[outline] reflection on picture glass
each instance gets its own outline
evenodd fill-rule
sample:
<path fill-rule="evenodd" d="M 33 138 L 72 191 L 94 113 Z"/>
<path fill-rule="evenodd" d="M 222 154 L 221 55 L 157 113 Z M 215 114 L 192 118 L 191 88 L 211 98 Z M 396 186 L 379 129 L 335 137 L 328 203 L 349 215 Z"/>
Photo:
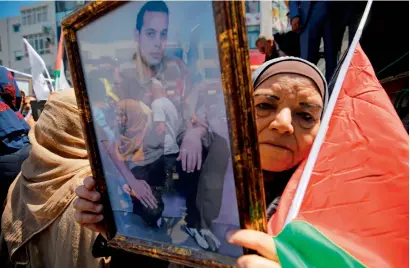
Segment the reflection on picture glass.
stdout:
<path fill-rule="evenodd" d="M 240 228 L 225 108 L 212 6 L 211 2 L 155 2 L 129 2 L 78 31 L 79 46 L 89 100 L 110 200 L 118 233 L 124 236 L 206 252 L 233 257 L 241 255 L 243 249 L 228 244 L 225 238 L 227 231 Z"/>

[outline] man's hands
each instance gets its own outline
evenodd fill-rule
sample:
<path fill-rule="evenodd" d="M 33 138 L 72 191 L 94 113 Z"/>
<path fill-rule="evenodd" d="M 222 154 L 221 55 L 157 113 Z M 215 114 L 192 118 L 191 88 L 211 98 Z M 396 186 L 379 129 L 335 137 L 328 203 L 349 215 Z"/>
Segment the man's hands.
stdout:
<path fill-rule="evenodd" d="M 152 192 L 151 188 L 147 182 L 143 180 L 134 179 L 129 181 L 130 185 L 126 184 L 122 187 L 124 191 L 125 192 L 131 196 L 136 198 L 142 203 L 144 207 L 148 207 L 152 209 L 156 209 L 157 207 L 157 201 Z"/>
<path fill-rule="evenodd" d="M 195 171 L 195 169 L 200 170 L 202 166 L 202 147 L 201 138 L 205 130 L 201 127 L 197 127 L 189 130 L 185 134 L 180 148 L 180 152 L 177 161 L 181 161 L 182 168 L 185 172 L 190 173 Z"/>

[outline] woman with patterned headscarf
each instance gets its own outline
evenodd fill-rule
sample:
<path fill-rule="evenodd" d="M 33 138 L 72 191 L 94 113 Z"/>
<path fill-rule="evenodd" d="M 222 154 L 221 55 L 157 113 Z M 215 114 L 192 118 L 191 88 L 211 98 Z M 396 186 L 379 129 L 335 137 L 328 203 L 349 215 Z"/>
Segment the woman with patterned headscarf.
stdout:
<path fill-rule="evenodd" d="M 22 99 L 20 91 L 12 74 L 4 67 L 0 65 L 0 174 L 1 178 L 0 183 L 0 204 L 2 205 L 6 197 L 9 186 L 16 177 L 20 171 L 22 162 L 27 158 L 30 150 L 30 143 L 27 135 L 30 128 L 19 111 Z"/>

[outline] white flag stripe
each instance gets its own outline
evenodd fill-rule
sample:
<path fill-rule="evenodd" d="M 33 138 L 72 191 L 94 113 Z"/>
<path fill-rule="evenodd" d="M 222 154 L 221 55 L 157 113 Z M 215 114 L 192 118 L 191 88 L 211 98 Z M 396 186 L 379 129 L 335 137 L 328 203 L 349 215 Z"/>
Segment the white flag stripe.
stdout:
<path fill-rule="evenodd" d="M 45 79 L 43 73 L 44 70 L 51 81 L 51 79 L 45 64 L 43 60 L 40 55 L 39 55 L 25 38 L 22 38 L 27 48 L 31 70 L 33 85 L 34 92 L 38 100 L 47 100 L 50 94 L 49 85 Z"/>
<path fill-rule="evenodd" d="M 66 79 L 65 74 L 64 64 L 62 58 L 61 61 L 60 75 L 57 79 L 56 77 L 56 91 L 61 91 L 65 89 L 70 88 L 70 86 Z"/>
<path fill-rule="evenodd" d="M 324 141 L 332 114 L 340 92 L 344 80 L 355 50 L 358 44 L 370 10 L 373 0 L 368 0 L 367 5 L 349 50 L 339 72 L 332 94 L 330 97 L 328 105 L 324 113 L 321 124 L 309 155 L 294 197 L 285 222 L 284 227 L 298 215 L 302 203 L 306 192 L 307 187 L 321 147 Z"/>
<path fill-rule="evenodd" d="M 17 74 L 28 77 L 32 78 L 32 75 L 30 74 L 24 73 L 7 67 L 5 67 L 7 70 L 16 74 Z M 54 81 L 53 79 L 49 79 L 45 78 L 46 82 L 47 81 L 53 82 Z"/>

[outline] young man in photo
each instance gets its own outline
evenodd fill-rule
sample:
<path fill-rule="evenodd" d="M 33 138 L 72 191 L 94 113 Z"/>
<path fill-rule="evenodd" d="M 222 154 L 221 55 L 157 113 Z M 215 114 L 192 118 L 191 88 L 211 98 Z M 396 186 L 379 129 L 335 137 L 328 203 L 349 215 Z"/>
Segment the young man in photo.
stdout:
<path fill-rule="evenodd" d="M 209 131 L 208 123 L 205 115 L 198 113 L 198 104 L 199 94 L 192 85 L 187 68 L 181 59 L 174 57 L 167 57 L 166 53 L 169 17 L 168 5 L 161 1 L 150 1 L 143 5 L 137 16 L 136 23 L 136 53 L 134 57 L 136 65 L 137 85 L 129 86 L 139 90 L 128 90 L 128 92 L 121 92 L 125 97 L 139 99 L 149 107 L 157 107 L 159 103 L 164 102 L 164 96 L 172 103 L 176 110 L 177 116 L 173 116 L 172 122 L 168 122 L 161 118 L 157 125 L 162 127 L 162 135 L 158 135 L 158 132 L 151 134 L 147 133 L 148 138 L 156 137 L 162 141 L 163 147 L 152 147 L 152 150 L 163 150 L 169 160 L 174 160 L 179 177 L 175 185 L 178 192 L 182 193 L 186 200 L 186 223 L 185 230 L 196 242 L 200 246 L 205 249 L 218 250 L 220 243 L 210 230 L 210 226 L 204 226 L 201 215 L 208 215 L 207 213 L 198 209 L 197 203 L 202 202 L 197 200 L 198 192 L 205 191 L 209 196 L 216 192 L 215 197 L 220 199 L 217 205 L 207 206 L 200 206 L 201 210 L 217 210 L 218 213 L 209 213 L 209 215 L 218 215 L 222 199 L 223 182 L 229 157 L 229 153 L 226 141 L 222 138 Z M 159 98 L 153 98 L 152 85 L 153 80 L 161 81 L 166 86 L 164 95 Z M 199 179 L 214 180 L 216 185 L 222 185 L 217 189 L 198 189 Z M 219 155 L 228 157 L 222 158 L 206 158 L 207 154 L 212 151 L 215 156 L 217 150 L 221 151 Z M 178 128 L 172 127 L 173 135 L 170 130 L 167 137 L 166 125 L 178 126 Z M 221 147 L 221 143 L 214 143 L 215 139 L 223 139 L 226 145 Z M 227 162 L 223 170 L 218 162 Z M 177 144 L 179 148 L 175 151 L 175 146 L 168 147 L 172 144 Z M 218 170 L 212 170 L 213 166 L 218 166 Z M 167 154 L 167 149 L 171 149 L 172 153 Z M 172 108 L 167 100 L 167 107 Z M 211 223 L 214 218 L 206 221 Z"/>

